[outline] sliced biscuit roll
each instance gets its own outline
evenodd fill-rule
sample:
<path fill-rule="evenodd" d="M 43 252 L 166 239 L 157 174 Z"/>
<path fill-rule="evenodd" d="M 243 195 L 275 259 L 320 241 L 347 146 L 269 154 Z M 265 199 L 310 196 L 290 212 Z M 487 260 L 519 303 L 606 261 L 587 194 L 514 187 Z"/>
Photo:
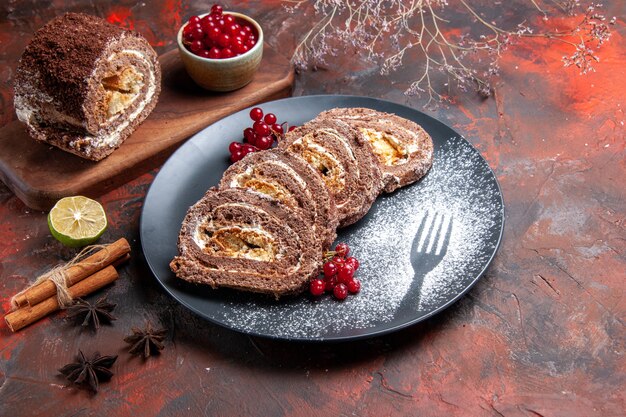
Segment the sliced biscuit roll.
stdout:
<path fill-rule="evenodd" d="M 230 166 L 225 172 L 219 185 L 220 189 L 235 188 L 242 188 L 267 195 L 288 206 L 302 217 L 307 218 L 309 223 L 313 225 L 313 233 L 320 240 L 323 249 L 328 249 L 336 237 L 336 229 L 338 224 L 336 206 L 324 183 L 311 166 L 295 156 L 278 149 L 273 149 L 267 151 L 251 153 L 240 161 Z"/>
<path fill-rule="evenodd" d="M 280 296 L 300 292 L 306 287 L 310 278 L 319 272 L 322 261 L 322 253 L 320 243 L 313 234 L 312 225 L 287 206 L 267 196 L 249 190 L 233 188 L 224 190 L 211 189 L 195 204 L 188 211 L 182 225 L 178 243 L 179 255 L 171 261 L 170 267 L 177 277 L 193 283 L 208 284 L 214 288 L 225 287 Z"/>
<path fill-rule="evenodd" d="M 381 173 L 369 145 L 360 132 L 343 122 L 330 119 L 318 118 L 289 132 L 279 144 L 280 148 L 301 158 L 316 170 L 323 180 L 336 203 L 340 228 L 346 226 L 359 220 L 369 209 L 382 188 L 382 178 Z"/>
<path fill-rule="evenodd" d="M 155 107 L 160 90 L 161 72 L 156 53 L 141 35 L 115 26 L 102 19 L 84 14 L 68 13 L 53 20 L 37 31 L 22 56 L 17 68 L 14 103 L 18 118 L 25 123 L 32 137 L 84 158 L 97 161 L 109 155 L 127 138 Z"/>
<path fill-rule="evenodd" d="M 425 130 L 416 123 L 393 114 L 385 113 L 365 108 L 335 108 L 322 113 L 317 117 L 324 118 L 332 118 L 343 121 L 360 130 L 368 141 L 377 158 L 378 164 L 383 174 L 384 192 L 392 192 L 398 188 L 414 182 L 423 177 L 431 167 L 433 158 L 433 143 L 431 138 Z"/>

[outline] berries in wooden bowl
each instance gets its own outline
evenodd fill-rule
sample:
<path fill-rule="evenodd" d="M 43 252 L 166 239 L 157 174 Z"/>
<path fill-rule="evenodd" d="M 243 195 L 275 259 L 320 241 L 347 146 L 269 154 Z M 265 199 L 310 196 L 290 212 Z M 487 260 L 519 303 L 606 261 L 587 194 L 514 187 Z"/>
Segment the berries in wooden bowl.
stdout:
<path fill-rule="evenodd" d="M 214 91 L 230 91 L 243 87 L 251 81 L 261 61 L 263 45 L 263 31 L 256 21 L 245 15 L 233 12 L 224 12 L 221 6 L 213 5 L 210 13 L 198 16 L 192 16 L 187 23 L 180 28 L 177 39 L 181 58 L 190 76 L 197 84 L 206 89 Z"/>

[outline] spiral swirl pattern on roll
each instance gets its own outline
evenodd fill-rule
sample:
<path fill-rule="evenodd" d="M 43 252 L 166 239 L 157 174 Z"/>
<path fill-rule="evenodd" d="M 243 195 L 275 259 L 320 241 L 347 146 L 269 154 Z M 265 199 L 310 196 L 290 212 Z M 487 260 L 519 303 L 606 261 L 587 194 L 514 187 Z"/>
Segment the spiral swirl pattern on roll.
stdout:
<path fill-rule="evenodd" d="M 201 200 L 190 208 L 183 222 L 178 244 L 180 254 L 171 261 L 170 266 L 177 276 L 189 282 L 207 284 L 213 287 L 225 287 L 280 296 L 301 292 L 307 284 L 309 279 L 318 272 L 321 266 L 321 246 L 308 222 L 287 206 L 266 195 L 244 189 L 233 188 L 224 190 L 210 189 Z"/>
<path fill-rule="evenodd" d="M 322 178 L 336 203 L 340 227 L 346 226 L 359 220 L 369 209 L 382 188 L 382 175 L 374 157 L 370 146 L 360 132 L 342 121 L 324 118 L 317 118 L 288 133 L 283 141 L 279 142 L 279 147 L 301 158 L 314 168 Z"/>
<path fill-rule="evenodd" d="M 251 154 L 238 163 L 234 164 L 226 170 L 220 183 L 220 189 L 235 188 L 243 188 L 267 195 L 288 206 L 311 224 L 314 234 L 319 237 L 323 249 L 327 249 L 332 243 L 336 237 L 337 219 L 336 206 L 324 183 L 313 168 L 296 156 L 278 149 L 273 149 L 265 152 L 259 152 Z"/>
<path fill-rule="evenodd" d="M 383 174 L 384 191 L 388 193 L 418 180 L 424 176 L 431 167 L 433 158 L 433 144 L 432 139 L 424 129 L 415 122 L 402 118 L 396 115 L 365 108 L 337 108 L 321 113 L 318 118 L 331 118 L 343 121 L 354 127 L 358 128 L 370 144 Z"/>

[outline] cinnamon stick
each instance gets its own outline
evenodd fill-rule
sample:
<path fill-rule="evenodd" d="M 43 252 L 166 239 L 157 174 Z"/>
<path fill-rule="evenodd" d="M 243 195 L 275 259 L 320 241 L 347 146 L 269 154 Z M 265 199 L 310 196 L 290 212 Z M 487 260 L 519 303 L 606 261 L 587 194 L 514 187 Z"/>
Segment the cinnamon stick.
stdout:
<path fill-rule="evenodd" d="M 35 322 L 60 308 L 56 294 L 42 301 L 35 305 L 22 308 L 9 313 L 5 316 L 5 320 L 11 331 L 15 332 Z M 118 278 L 118 273 L 112 265 L 107 267 L 93 274 L 68 288 L 69 293 L 73 299 L 87 295 L 113 282 Z"/>
<path fill-rule="evenodd" d="M 114 267 L 117 267 L 124 263 L 128 261 L 131 257 L 129 253 L 128 253 L 124 255 L 123 256 L 112 263 L 110 264 Z"/>
<path fill-rule="evenodd" d="M 121 262 L 130 253 L 130 247 L 128 242 L 124 237 L 104 248 L 67 269 L 65 273 L 67 278 L 65 284 L 69 287 L 92 275 L 98 271 L 114 263 Z M 53 282 L 47 280 L 18 295 L 13 300 L 16 307 L 20 308 L 28 306 L 33 306 L 56 294 L 56 287 Z"/>

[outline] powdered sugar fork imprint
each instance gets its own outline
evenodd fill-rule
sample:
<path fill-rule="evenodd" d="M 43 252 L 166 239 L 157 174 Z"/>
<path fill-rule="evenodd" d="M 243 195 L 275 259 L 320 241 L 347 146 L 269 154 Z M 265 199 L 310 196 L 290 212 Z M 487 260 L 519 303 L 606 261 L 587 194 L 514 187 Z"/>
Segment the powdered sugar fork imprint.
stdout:
<path fill-rule="evenodd" d="M 442 261 L 446 254 L 452 233 L 453 227 L 453 217 L 449 216 L 444 213 L 426 211 L 422 218 L 411 247 L 410 260 L 414 270 L 415 275 L 410 287 L 404 297 L 399 307 L 399 311 L 408 308 L 415 308 L 417 305 L 417 295 L 421 286 L 424 277 L 430 272 Z"/>

